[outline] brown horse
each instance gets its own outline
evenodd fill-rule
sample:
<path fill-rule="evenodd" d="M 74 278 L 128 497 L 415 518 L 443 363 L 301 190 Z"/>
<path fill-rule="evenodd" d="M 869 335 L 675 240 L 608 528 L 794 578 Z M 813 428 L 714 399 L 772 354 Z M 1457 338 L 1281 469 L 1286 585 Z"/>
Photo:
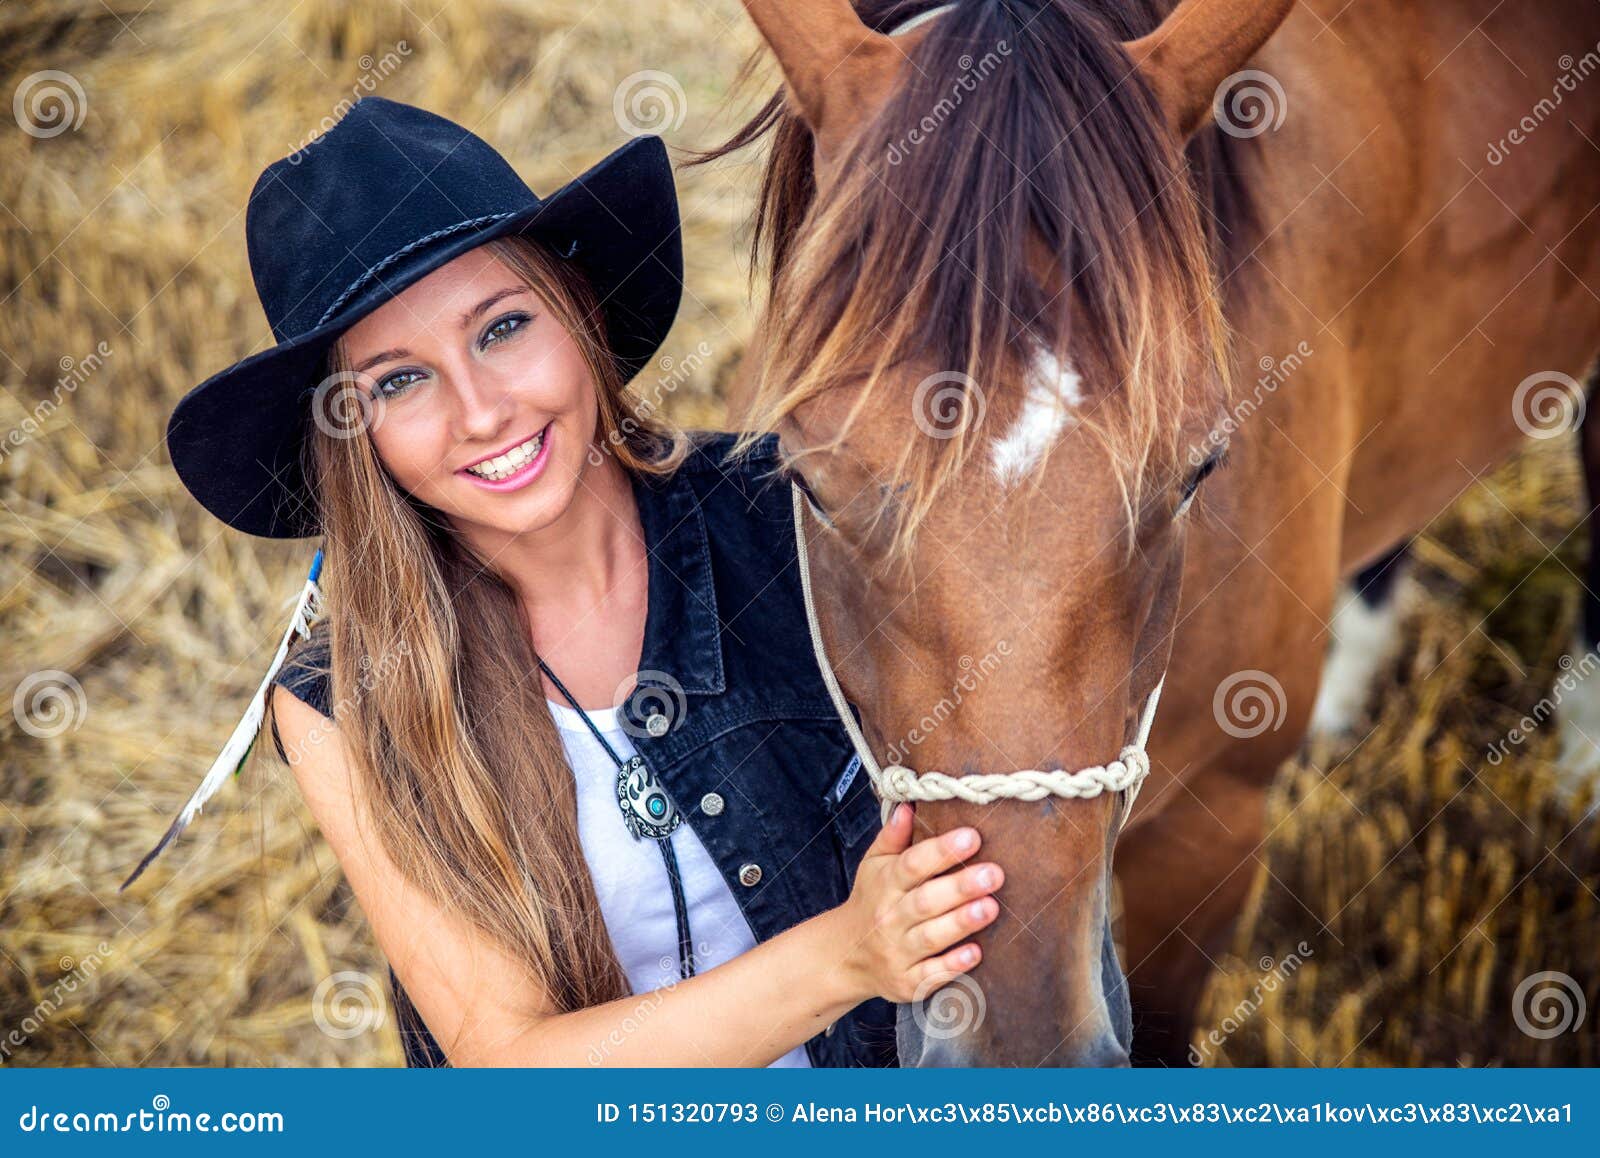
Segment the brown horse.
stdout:
<path fill-rule="evenodd" d="M 1595 58 L 1600 8 L 1589 0 L 1503 6 L 1492 0 L 1183 0 L 1070 0 L 745 0 L 782 69 L 786 87 L 729 147 L 772 133 L 758 232 L 773 272 L 746 426 L 775 430 L 821 517 L 807 528 L 824 641 L 875 752 L 919 769 L 959 774 L 1102 764 L 1126 743 L 1147 693 L 1166 671 L 1150 779 L 1129 818 L 1119 797 L 919 805 L 925 829 L 975 824 L 1008 877 L 965 1018 L 952 1026 L 926 1007 L 902 1011 L 903 1063 L 1119 1064 L 1129 1059 L 1128 998 L 1138 1059 L 1182 1062 L 1211 957 L 1223 947 L 1257 866 L 1267 782 L 1299 743 L 1312 710 L 1339 582 L 1403 542 L 1528 433 L 1529 376 L 1582 374 L 1600 350 L 1600 82 L 1572 62 Z M 1126 985 L 1108 940 L 1114 852 L 1122 903 Z"/>

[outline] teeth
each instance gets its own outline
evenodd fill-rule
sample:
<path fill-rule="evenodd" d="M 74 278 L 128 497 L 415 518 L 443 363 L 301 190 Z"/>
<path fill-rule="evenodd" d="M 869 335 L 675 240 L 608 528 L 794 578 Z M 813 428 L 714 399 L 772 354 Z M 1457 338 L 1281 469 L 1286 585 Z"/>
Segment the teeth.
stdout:
<path fill-rule="evenodd" d="M 542 445 L 542 432 L 526 442 L 497 457 L 465 468 L 470 473 L 490 481 L 499 481 L 510 476 L 523 467 L 537 455 Z"/>

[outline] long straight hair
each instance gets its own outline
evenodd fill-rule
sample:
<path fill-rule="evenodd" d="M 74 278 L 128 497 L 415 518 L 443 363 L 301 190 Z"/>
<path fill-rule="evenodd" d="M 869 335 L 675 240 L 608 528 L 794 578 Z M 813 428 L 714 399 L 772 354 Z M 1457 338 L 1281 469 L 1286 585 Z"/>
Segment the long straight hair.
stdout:
<path fill-rule="evenodd" d="M 455 532 L 441 513 L 402 491 L 384 468 L 364 427 L 352 435 L 318 422 L 306 450 L 324 536 L 326 613 L 305 648 L 328 648 L 334 714 L 377 837 L 396 865 L 435 902 L 460 915 L 521 963 L 558 1011 L 571 1011 L 627 995 L 629 987 L 605 927 L 579 839 L 575 783 L 542 690 L 527 611 L 509 584 Z M 537 294 L 577 341 L 595 383 L 599 414 L 597 440 L 628 471 L 662 475 L 675 471 L 689 448 L 686 435 L 626 391 L 592 287 L 580 271 L 528 237 L 516 235 L 486 245 Z M 326 369 L 350 393 L 356 389 L 342 342 L 331 350 Z M 348 393 L 326 404 L 332 412 L 355 413 L 361 400 Z"/>

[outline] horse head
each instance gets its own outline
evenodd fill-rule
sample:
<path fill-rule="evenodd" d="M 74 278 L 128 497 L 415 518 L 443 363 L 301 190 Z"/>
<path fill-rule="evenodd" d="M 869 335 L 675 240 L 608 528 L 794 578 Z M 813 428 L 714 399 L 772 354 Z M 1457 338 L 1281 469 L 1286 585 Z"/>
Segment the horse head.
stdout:
<path fill-rule="evenodd" d="M 1185 0 L 1163 20 L 1147 0 L 859 0 L 745 0 L 787 83 L 730 148 L 769 132 L 773 139 L 756 232 L 772 269 L 770 309 L 755 343 L 757 375 L 746 427 L 778 431 L 786 467 L 817 515 L 805 526 L 823 642 L 879 761 L 952 776 L 1107 764 L 1129 741 L 1167 663 L 1177 612 L 1189 510 L 1224 448 L 1209 434 L 1226 401 L 1227 360 L 1202 180 L 1184 146 L 1206 119 L 1218 84 L 1241 67 L 1283 19 L 1293 0 Z M 984 835 L 983 855 L 1007 868 L 1000 918 L 978 938 L 985 957 L 973 973 L 902 1009 L 900 1043 L 904 1064 L 1126 1064 L 1131 1043 L 1126 985 L 1111 941 L 1112 853 L 1129 798 L 1109 791 L 1082 798 L 919 803 L 920 836 L 971 823 Z"/>

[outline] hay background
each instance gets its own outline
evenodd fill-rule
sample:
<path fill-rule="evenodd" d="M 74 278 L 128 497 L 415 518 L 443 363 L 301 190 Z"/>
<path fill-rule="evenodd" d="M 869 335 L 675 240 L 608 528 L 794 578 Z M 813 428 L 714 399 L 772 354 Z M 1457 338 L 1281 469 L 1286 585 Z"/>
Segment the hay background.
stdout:
<path fill-rule="evenodd" d="M 44 68 L 70 73 L 86 93 L 82 127 L 45 140 L 11 128 L 0 137 L 0 425 L 9 435 L 102 340 L 113 351 L 35 432 L 0 460 L 0 689 L 7 697 L 33 672 L 61 669 L 79 681 L 87 709 L 59 736 L 34 737 L 0 712 L 0 1065 L 397 1064 L 392 1016 L 376 1031 L 342 1039 L 319 1030 L 312 1003 L 318 983 L 343 969 L 384 975 L 358 912 L 269 745 L 135 890 L 115 890 L 206 767 L 263 670 L 310 550 L 229 533 L 185 495 L 160 439 L 169 409 L 192 384 L 271 341 L 250 283 L 243 234 L 245 199 L 260 168 L 298 145 L 371 71 L 361 58 L 410 49 L 372 91 L 439 110 L 493 142 L 539 191 L 551 190 L 627 139 L 612 112 L 617 84 L 642 69 L 670 72 L 686 93 L 686 119 L 666 135 L 672 145 L 703 146 L 719 138 L 766 85 L 728 101 L 729 84 L 756 40 L 733 0 L 657 5 L 530 0 L 250 2 L 239 0 L 16 0 L 0 8 L 0 68 L 8 92 Z M 1541 735 L 1496 769 L 1481 755 L 1547 688 L 1576 609 L 1578 480 L 1570 444 L 1547 442 L 1462 499 L 1421 541 L 1427 600 L 1382 697 L 1377 729 L 1354 753 L 1314 752 L 1287 769 L 1274 796 L 1274 833 L 1248 917 L 1208 996 L 1205 1028 L 1221 1025 L 1272 959 L 1307 941 L 1315 955 L 1214 1051 L 1220 1064 L 1597 1063 L 1600 1007 L 1600 835 L 1582 820 L 1592 801 L 1557 799 L 1548 765 L 1552 736 Z M 752 324 L 744 267 L 754 169 L 729 165 L 681 172 L 688 294 L 664 356 L 678 361 L 710 348 L 667 407 L 685 425 L 721 425 L 723 388 Z M 1514 1028 L 1510 998 L 1521 978 L 1543 969 L 1569 972 L 1584 988 L 1589 1018 L 1578 1032 L 1539 1042 Z"/>

